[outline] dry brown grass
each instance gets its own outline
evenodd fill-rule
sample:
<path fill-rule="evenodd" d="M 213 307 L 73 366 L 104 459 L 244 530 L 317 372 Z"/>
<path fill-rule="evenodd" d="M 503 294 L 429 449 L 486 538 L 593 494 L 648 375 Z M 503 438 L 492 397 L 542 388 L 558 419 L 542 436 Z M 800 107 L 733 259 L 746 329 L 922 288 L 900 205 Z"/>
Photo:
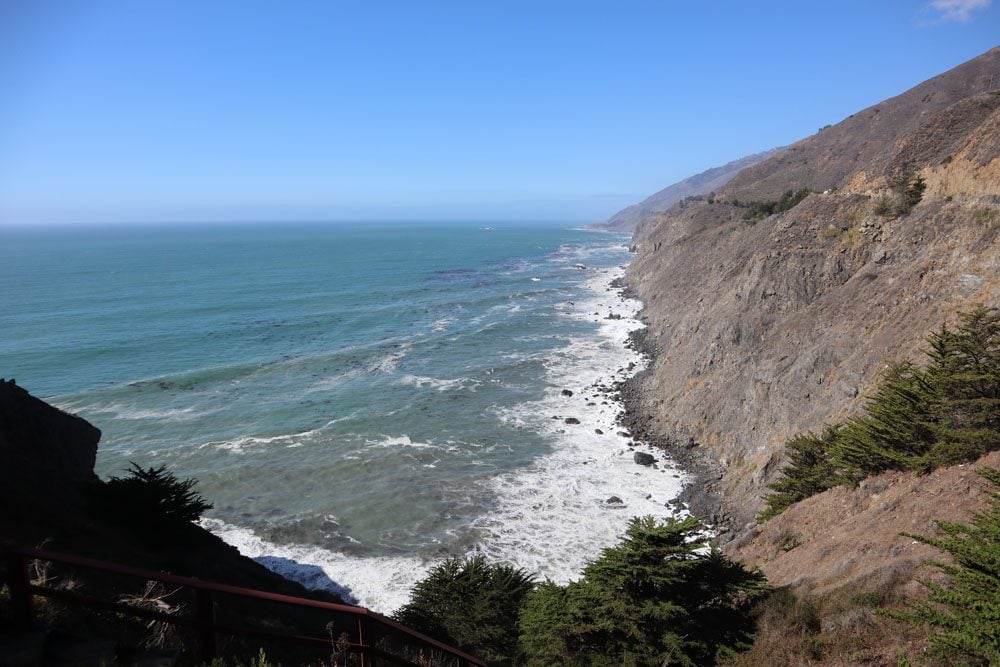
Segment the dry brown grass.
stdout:
<path fill-rule="evenodd" d="M 926 635 L 922 630 L 884 617 L 877 610 L 897 597 L 897 589 L 885 582 L 866 589 L 844 589 L 831 596 L 815 597 L 801 596 L 789 587 L 777 589 L 756 611 L 758 633 L 755 644 L 749 651 L 734 657 L 724 664 L 730 667 L 797 667 L 805 665 L 836 667 L 859 665 L 895 667 L 903 655 L 911 659 L 920 656 L 922 660 L 927 648 Z M 920 663 L 933 666 L 937 663 L 923 661 Z"/>

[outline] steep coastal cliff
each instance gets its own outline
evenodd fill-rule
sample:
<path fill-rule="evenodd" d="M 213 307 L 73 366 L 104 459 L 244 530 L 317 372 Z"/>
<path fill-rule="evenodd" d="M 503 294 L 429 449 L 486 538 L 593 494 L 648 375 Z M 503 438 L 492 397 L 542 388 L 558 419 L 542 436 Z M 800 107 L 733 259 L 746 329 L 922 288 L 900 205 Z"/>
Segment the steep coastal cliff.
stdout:
<path fill-rule="evenodd" d="M 856 412 L 887 361 L 912 357 L 927 333 L 972 304 L 1000 305 L 1000 89 L 989 89 L 1000 80 L 1000 48 L 994 50 L 799 142 L 777 156 L 742 171 L 711 200 L 682 202 L 667 212 L 648 219 L 627 280 L 645 304 L 648 343 L 657 350 L 653 369 L 640 380 L 643 398 L 640 408 L 651 429 L 679 442 L 692 441 L 720 469 L 723 510 L 742 528 L 757 514 L 764 490 L 778 469 L 785 439 Z M 754 204 L 777 201 L 785 191 L 812 191 L 790 210 L 760 217 Z M 926 186 L 918 203 L 903 212 L 900 191 L 921 177 Z"/>
<path fill-rule="evenodd" d="M 922 563 L 938 554 L 899 532 L 934 534 L 936 520 L 965 521 L 985 503 L 984 482 L 971 469 L 998 465 L 996 452 L 971 465 L 943 469 L 926 477 L 891 471 L 853 488 L 837 487 L 819 494 L 760 526 L 755 520 L 785 460 L 785 441 L 797 434 L 816 431 L 860 413 L 890 360 L 923 361 L 927 335 L 977 304 L 1000 307 L 1000 47 L 897 96 L 857 113 L 740 172 L 712 197 L 690 198 L 642 221 L 635 234 L 637 254 L 627 273 L 627 283 L 643 301 L 647 328 L 637 340 L 653 354 L 652 367 L 625 386 L 629 427 L 665 445 L 700 476 L 685 493 L 693 511 L 714 521 L 729 556 L 763 569 L 772 585 L 793 591 L 786 608 L 762 612 L 757 645 L 736 664 L 896 664 L 899 650 L 912 656 L 925 651 L 927 636 L 878 615 L 877 609 L 921 594 L 916 580 L 930 573 Z"/>

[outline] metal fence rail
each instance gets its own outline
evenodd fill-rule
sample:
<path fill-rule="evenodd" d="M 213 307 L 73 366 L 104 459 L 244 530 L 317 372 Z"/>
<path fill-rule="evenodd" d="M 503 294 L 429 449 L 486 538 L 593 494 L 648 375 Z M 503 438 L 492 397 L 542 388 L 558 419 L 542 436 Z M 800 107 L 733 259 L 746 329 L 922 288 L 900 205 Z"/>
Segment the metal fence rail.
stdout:
<path fill-rule="evenodd" d="M 421 667 L 405 657 L 392 654 L 374 645 L 370 640 L 380 631 L 390 631 L 403 636 L 413 649 L 424 648 L 439 652 L 457 667 L 487 667 L 485 662 L 456 648 L 447 645 L 366 608 L 321 601 L 206 581 L 112 563 L 74 555 L 4 543 L 3 549 L 15 626 L 26 631 L 33 624 L 33 597 L 38 596 L 60 599 L 72 604 L 113 610 L 131 616 L 194 629 L 197 634 L 200 658 L 206 662 L 218 657 L 217 635 L 249 637 L 308 645 L 330 647 L 330 637 L 290 634 L 267 630 L 238 627 L 217 622 L 215 611 L 215 594 L 224 594 L 305 608 L 310 608 L 352 616 L 356 622 L 356 641 L 349 641 L 344 648 L 358 655 L 361 667 L 374 667 L 381 664 Z M 195 618 L 187 618 L 86 595 L 73 591 L 32 584 L 29 573 L 30 560 L 40 560 L 168 584 L 192 590 L 195 594 Z"/>

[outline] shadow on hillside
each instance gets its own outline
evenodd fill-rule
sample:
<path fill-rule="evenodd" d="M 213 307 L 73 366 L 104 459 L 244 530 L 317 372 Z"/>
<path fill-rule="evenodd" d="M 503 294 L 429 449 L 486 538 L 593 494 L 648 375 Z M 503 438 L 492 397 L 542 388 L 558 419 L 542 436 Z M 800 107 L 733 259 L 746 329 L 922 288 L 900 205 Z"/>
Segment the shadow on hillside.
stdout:
<path fill-rule="evenodd" d="M 320 566 L 300 563 L 292 559 L 274 556 L 263 556 L 254 559 L 255 561 L 286 578 L 301 584 L 311 590 L 322 590 L 332 593 L 340 598 L 345 604 L 358 605 L 359 601 L 353 594 L 350 588 L 333 581 Z"/>

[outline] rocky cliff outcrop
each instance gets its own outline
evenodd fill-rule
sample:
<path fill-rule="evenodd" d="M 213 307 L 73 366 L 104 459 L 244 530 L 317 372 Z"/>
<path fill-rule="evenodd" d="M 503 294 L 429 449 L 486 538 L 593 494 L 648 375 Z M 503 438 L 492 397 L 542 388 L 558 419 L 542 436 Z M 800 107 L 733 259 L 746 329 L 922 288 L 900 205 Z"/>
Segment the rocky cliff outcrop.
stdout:
<path fill-rule="evenodd" d="M 689 442 L 719 469 L 723 511 L 737 527 L 747 526 L 759 510 L 762 496 L 781 464 L 783 444 L 788 437 L 855 414 L 888 360 L 918 357 L 925 335 L 973 304 L 1000 305 L 1000 88 L 1000 47 L 797 143 L 775 157 L 743 170 L 710 201 L 686 201 L 648 220 L 627 280 L 645 304 L 648 343 L 658 351 L 651 371 L 641 378 L 641 418 L 649 428 L 679 442 Z M 755 219 L 748 203 L 775 201 L 784 192 L 803 188 L 814 191 L 791 210 Z M 908 210 L 903 191 L 923 179 L 923 197 Z"/>
<path fill-rule="evenodd" d="M 12 381 L 0 381 L 0 541 L 9 540 L 25 546 L 45 545 L 52 549 L 157 570 L 163 570 L 232 584 L 336 601 L 341 599 L 325 592 L 308 592 L 301 586 L 285 579 L 239 553 L 236 549 L 195 524 L 187 524 L 184 530 L 170 532 L 170 539 L 150 540 L 150 531 L 133 530 L 106 516 L 88 499 L 104 485 L 93 471 L 101 431 L 83 419 L 64 412 L 31 395 Z M 150 516 L 144 518 L 151 525 L 156 525 L 158 517 Z"/>
<path fill-rule="evenodd" d="M 0 462 L 0 494 L 7 497 L 32 496 L 39 502 L 64 503 L 78 495 L 83 485 L 97 480 L 94 470 L 97 448 L 102 432 L 81 418 L 64 412 L 32 396 L 12 380 L 0 380 Z"/>

